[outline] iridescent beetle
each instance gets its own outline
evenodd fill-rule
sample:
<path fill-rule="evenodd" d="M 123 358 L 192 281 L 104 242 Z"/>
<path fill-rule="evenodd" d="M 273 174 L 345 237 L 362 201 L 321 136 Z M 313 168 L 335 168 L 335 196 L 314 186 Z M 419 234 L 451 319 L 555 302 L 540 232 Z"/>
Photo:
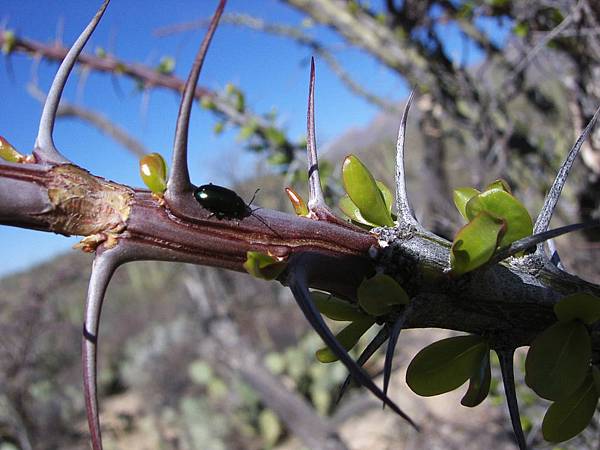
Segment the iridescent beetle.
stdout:
<path fill-rule="evenodd" d="M 210 183 L 195 188 L 194 197 L 202 207 L 208 210 L 219 219 L 237 219 L 239 220 L 252 214 L 250 207 L 259 189 L 257 189 L 248 205 L 235 191 L 224 187 Z"/>

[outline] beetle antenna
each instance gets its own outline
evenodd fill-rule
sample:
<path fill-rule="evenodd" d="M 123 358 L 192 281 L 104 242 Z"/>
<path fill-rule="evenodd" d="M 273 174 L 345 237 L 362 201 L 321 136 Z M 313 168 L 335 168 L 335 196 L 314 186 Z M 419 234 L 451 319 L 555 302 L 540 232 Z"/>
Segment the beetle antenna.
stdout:
<path fill-rule="evenodd" d="M 46 162 L 58 164 L 66 164 L 71 163 L 56 148 L 53 141 L 53 130 L 61 97 L 68 78 L 81 52 L 103 15 L 107 7 L 110 0 L 104 0 L 98 11 L 67 53 L 60 66 L 55 76 L 46 98 L 40 120 L 39 128 L 34 147 L 33 153 L 38 162 Z"/>
<path fill-rule="evenodd" d="M 254 193 L 250 201 L 247 206 L 250 207 L 255 199 L 255 198 L 257 194 L 260 190 L 260 188 L 257 188 Z"/>
<path fill-rule="evenodd" d="M 188 136 L 190 116 L 197 82 L 207 52 L 212 38 L 215 32 L 227 0 L 221 0 L 212 18 L 206 34 L 199 49 L 191 69 L 185 85 L 179 110 L 176 127 L 172 161 L 172 170 L 168 181 L 166 195 L 167 199 L 172 198 L 178 194 L 191 191 L 193 187 L 190 180 L 187 159 Z"/>

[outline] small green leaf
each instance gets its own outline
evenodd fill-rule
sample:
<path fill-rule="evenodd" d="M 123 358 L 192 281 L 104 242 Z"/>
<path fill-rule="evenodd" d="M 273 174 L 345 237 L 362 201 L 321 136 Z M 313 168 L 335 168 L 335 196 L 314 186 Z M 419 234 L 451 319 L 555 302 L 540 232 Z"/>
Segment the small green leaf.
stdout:
<path fill-rule="evenodd" d="M 569 396 L 552 404 L 547 411 L 543 420 L 542 429 L 544 439 L 550 442 L 563 442 L 577 435 L 587 427 L 591 420 L 596 408 L 598 401 L 598 394 L 594 382 L 593 377 L 588 373 L 582 384 Z"/>
<path fill-rule="evenodd" d="M 526 360 L 526 384 L 534 390 L 540 397 L 554 401 L 564 399 L 576 389 L 583 381 L 588 371 L 591 355 L 591 344 L 588 332 L 584 325 L 578 321 L 560 322 L 553 325 L 540 334 L 532 343 L 528 352 Z"/>
<path fill-rule="evenodd" d="M 407 294 L 397 281 L 385 274 L 377 274 L 371 278 L 363 280 L 358 289 L 357 294 L 360 306 L 369 314 L 373 316 L 379 316 L 390 313 L 393 309 L 399 305 L 405 305 L 409 303 L 409 298 Z"/>
<path fill-rule="evenodd" d="M 247 259 L 243 266 L 248 273 L 253 276 L 260 279 L 271 280 L 276 279 L 286 267 L 285 262 L 279 261 L 275 258 L 262 252 L 254 251 L 247 251 Z"/>
<path fill-rule="evenodd" d="M 6 139 L 0 136 L 0 158 L 6 161 L 16 163 L 23 162 L 25 159 L 24 155 L 20 154 Z"/>
<path fill-rule="evenodd" d="M 504 221 L 485 212 L 482 212 L 476 216 L 458 232 L 452 245 L 450 261 L 453 274 L 458 276 L 473 270 L 486 263 L 493 255 L 498 243 L 502 236 L 506 227 Z"/>
<path fill-rule="evenodd" d="M 175 68 L 175 59 L 171 56 L 163 56 L 160 61 L 156 69 L 157 72 L 162 74 L 169 75 L 173 73 Z"/>
<path fill-rule="evenodd" d="M 384 201 L 389 213 L 390 212 L 391 214 L 394 199 L 392 194 L 388 187 L 381 181 L 377 180 L 376 184 L 380 191 L 383 197 Z"/>
<path fill-rule="evenodd" d="M 468 201 L 472 198 L 481 193 L 478 190 L 470 187 L 461 187 L 453 191 L 453 200 L 456 207 L 464 219 L 469 220 L 466 213 L 465 208 Z"/>
<path fill-rule="evenodd" d="M 322 314 L 335 321 L 354 321 L 368 318 L 359 308 L 359 306 L 335 297 L 330 294 L 318 291 L 312 291 L 311 295 L 316 307 Z"/>
<path fill-rule="evenodd" d="M 501 248 L 509 245 L 513 242 L 532 234 L 533 228 L 533 224 L 530 215 L 526 209 L 515 197 L 501 189 L 493 189 L 482 192 L 467 202 L 465 210 L 467 217 L 471 220 L 475 218 L 479 213 L 485 212 L 506 221 L 506 230 L 499 244 Z"/>
<path fill-rule="evenodd" d="M 4 55 L 9 55 L 13 51 L 16 46 L 17 41 L 16 34 L 11 30 L 5 30 L 3 33 L 3 44 L 1 50 Z"/>
<path fill-rule="evenodd" d="M 362 162 L 355 155 L 350 155 L 345 158 L 342 168 L 342 174 L 344 189 L 352 201 L 360 210 L 361 214 L 367 221 L 378 225 L 389 226 L 394 225 L 389 211 L 387 207 L 382 193 L 370 172 Z"/>
<path fill-rule="evenodd" d="M 344 195 L 338 202 L 338 206 L 343 213 L 347 216 L 353 221 L 370 227 L 376 227 L 377 225 L 370 222 L 365 219 L 362 215 L 359 208 L 354 204 L 348 195 Z"/>
<path fill-rule="evenodd" d="M 224 130 L 224 128 L 225 124 L 222 122 L 218 122 L 214 124 L 213 131 L 216 135 L 220 135 Z"/>
<path fill-rule="evenodd" d="M 469 335 L 448 338 L 434 343 L 420 351 L 413 359 L 407 368 L 406 381 L 412 391 L 421 396 L 432 396 L 442 394 L 458 388 L 470 378 L 474 376 L 486 354 L 489 358 L 489 344 L 481 336 Z"/>
<path fill-rule="evenodd" d="M 554 307 L 554 312 L 560 322 L 565 322 L 577 319 L 582 321 L 588 325 L 590 325 L 600 319 L 600 298 L 587 293 L 578 293 L 562 298 Z"/>
<path fill-rule="evenodd" d="M 216 105 L 213 100 L 212 96 L 207 95 L 203 95 L 200 99 L 200 103 L 201 107 L 208 110 L 212 110 L 216 109 Z"/>
<path fill-rule="evenodd" d="M 481 360 L 474 374 L 471 376 L 468 389 L 461 401 L 461 405 L 468 407 L 474 407 L 480 404 L 487 396 L 489 392 L 491 383 L 491 378 L 490 355 L 488 350 Z"/>
<path fill-rule="evenodd" d="M 487 185 L 484 191 L 486 191 L 494 189 L 499 189 L 504 191 L 510 194 L 512 194 L 511 188 L 510 187 L 506 181 L 502 179 L 498 179 Z"/>
<path fill-rule="evenodd" d="M 167 167 L 164 158 L 158 153 L 151 153 L 142 157 L 139 162 L 140 172 L 141 177 L 145 185 L 155 194 L 161 194 L 167 189 Z"/>
<path fill-rule="evenodd" d="M 285 191 L 297 215 L 305 217 L 309 215 L 309 211 L 307 205 L 302 197 L 290 187 L 285 187 Z"/>
<path fill-rule="evenodd" d="M 360 338 L 374 323 L 374 318 L 370 317 L 366 317 L 352 322 L 336 335 L 336 338 L 343 347 L 349 352 L 356 344 Z M 327 363 L 334 362 L 338 360 L 337 356 L 328 347 L 324 347 L 316 351 L 316 356 L 319 361 L 323 363 Z"/>
<path fill-rule="evenodd" d="M 260 434 L 264 442 L 264 448 L 268 449 L 273 447 L 277 442 L 283 431 L 280 421 L 276 414 L 271 409 L 263 409 L 258 416 L 258 423 L 260 431 Z"/>

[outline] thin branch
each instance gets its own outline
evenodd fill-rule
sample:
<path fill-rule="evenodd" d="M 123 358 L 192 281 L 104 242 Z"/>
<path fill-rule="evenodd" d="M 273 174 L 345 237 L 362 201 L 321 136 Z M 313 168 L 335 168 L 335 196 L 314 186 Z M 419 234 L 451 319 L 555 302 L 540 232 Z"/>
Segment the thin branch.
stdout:
<path fill-rule="evenodd" d="M 576 158 L 578 155 L 583 143 L 591 132 L 600 114 L 600 106 L 594 114 L 592 118 L 573 146 L 570 150 L 566 158 L 561 166 L 553 183 L 546 197 L 541 211 L 536 220 L 533 230 L 535 234 L 548 230 L 551 218 L 570 171 Z"/>
<path fill-rule="evenodd" d="M 515 387 L 513 362 L 514 354 L 514 349 L 508 350 L 496 350 L 499 359 L 503 382 L 513 430 L 520 450 L 527 450 L 527 444 L 522 429 L 516 393 Z"/>
<path fill-rule="evenodd" d="M 77 39 L 63 60 L 56 74 L 49 91 L 40 120 L 39 129 L 35 144 L 34 154 L 39 161 L 59 164 L 70 163 L 55 147 L 53 140 L 53 132 L 55 120 L 61 96 L 69 75 L 76 62 L 78 57 L 103 15 L 110 0 L 104 0 L 100 8 L 88 25 Z"/>
<path fill-rule="evenodd" d="M 96 111 L 76 105 L 61 99 L 57 112 L 57 117 L 74 117 L 83 120 L 125 147 L 135 155 L 140 157 L 150 152 L 140 140 L 138 140 L 125 130 L 104 115 Z M 28 87 L 29 93 L 35 98 L 44 103 L 45 97 L 44 93 L 40 91 L 38 87 L 31 83 Z"/>
<path fill-rule="evenodd" d="M 221 23 L 244 27 L 264 33 L 291 39 L 299 44 L 308 48 L 328 64 L 330 68 L 346 86 L 350 91 L 381 109 L 392 112 L 398 111 L 397 105 L 366 89 L 348 73 L 335 57 L 321 42 L 305 33 L 297 27 L 276 23 L 269 23 L 262 19 L 246 14 L 236 13 L 224 14 Z M 206 20 L 197 20 L 160 28 L 155 31 L 156 35 L 161 37 L 191 30 L 206 26 Z"/>
<path fill-rule="evenodd" d="M 202 66 L 212 38 L 216 30 L 219 20 L 226 4 L 226 0 L 220 0 L 193 64 L 187 81 L 184 90 L 178 114 L 176 127 L 172 161 L 172 168 L 167 185 L 166 197 L 168 198 L 191 191 L 194 188 L 190 181 L 187 159 L 188 136 L 190 115 L 197 83 Z"/>
<path fill-rule="evenodd" d="M 200 86 L 195 89 L 194 100 L 208 99 L 210 105 L 209 109 L 221 120 L 225 120 L 237 126 L 242 127 L 248 124 L 253 124 L 254 135 L 262 146 L 280 151 L 291 157 L 298 151 L 305 149 L 293 142 L 282 132 L 285 137 L 283 142 L 278 142 L 276 146 L 269 138 L 269 133 L 273 128 L 273 124 L 260 115 L 255 113 L 247 108 L 241 112 L 225 97 L 212 90 Z M 78 62 L 86 68 L 113 75 L 112 80 L 116 83 L 117 79 L 114 75 L 122 75 L 142 84 L 147 89 L 160 87 L 171 90 L 179 95 L 184 89 L 185 81 L 175 75 L 159 73 L 155 68 L 118 59 L 111 55 L 102 57 L 87 53 L 81 53 L 78 58 Z M 54 45 L 50 45 L 36 41 L 16 36 L 14 40 L 13 53 L 22 53 L 31 56 L 36 62 L 43 58 L 49 61 L 62 61 L 68 52 L 66 48 Z M 7 33 L 0 32 L 0 47 L 7 42 Z"/>
<path fill-rule="evenodd" d="M 396 150 L 396 205 L 398 220 L 398 226 L 409 225 L 419 225 L 414 216 L 408 197 L 406 185 L 405 160 L 405 150 L 406 130 L 408 113 L 413 100 L 415 91 L 413 90 L 410 94 L 403 112 L 399 129 Z"/>
<path fill-rule="evenodd" d="M 403 418 L 418 431 L 420 429 L 407 414 L 403 411 L 388 397 L 379 389 L 371 379 L 340 344 L 322 318 L 319 312 L 313 302 L 308 287 L 308 278 L 304 264 L 310 264 L 310 256 L 303 261 L 299 257 L 295 262 L 294 266 L 288 275 L 289 286 L 298 305 L 313 328 L 320 336 L 326 344 L 347 368 L 356 381 L 365 387 L 394 411 Z"/>
<path fill-rule="evenodd" d="M 111 251 L 97 255 L 93 264 L 86 302 L 85 313 L 85 319 L 83 329 L 82 354 L 84 392 L 85 398 L 87 418 L 91 437 L 91 441 L 93 450 L 102 450 L 102 442 L 99 419 L 99 413 L 97 391 L 97 352 L 99 324 L 102 306 L 107 287 L 116 269 L 122 261 Z"/>
<path fill-rule="evenodd" d="M 546 34 L 527 54 L 517 65 L 503 83 L 500 92 L 501 92 L 507 89 L 509 85 L 513 83 L 530 64 L 541 50 L 546 47 L 549 42 L 560 35 L 574 20 L 575 16 L 582 6 L 583 2 L 580 0 L 570 13 L 551 31 Z"/>
<path fill-rule="evenodd" d="M 373 339 L 367 346 L 358 358 L 356 362 L 358 366 L 362 367 L 371 357 L 383 344 L 388 338 L 389 334 L 389 327 L 385 326 L 380 329 L 378 333 Z M 339 403 L 345 393 L 350 385 L 350 384 L 353 379 L 351 374 L 349 374 L 344 381 L 339 390 L 338 395 L 336 399 L 336 404 Z"/>
<path fill-rule="evenodd" d="M 485 267 L 495 264 L 507 258 L 553 238 L 575 231 L 593 228 L 600 226 L 600 220 L 595 220 L 582 223 L 573 224 L 557 228 L 529 236 L 514 242 L 507 248 L 496 253 L 485 265 Z"/>
<path fill-rule="evenodd" d="M 384 365 L 384 376 L 383 393 L 387 396 L 388 389 L 392 371 L 392 367 L 395 349 L 399 336 L 404 325 L 404 319 L 405 315 L 404 314 L 398 318 L 394 324 L 391 331 L 386 351 L 386 355 Z M 383 406 L 385 409 L 385 404 Z"/>

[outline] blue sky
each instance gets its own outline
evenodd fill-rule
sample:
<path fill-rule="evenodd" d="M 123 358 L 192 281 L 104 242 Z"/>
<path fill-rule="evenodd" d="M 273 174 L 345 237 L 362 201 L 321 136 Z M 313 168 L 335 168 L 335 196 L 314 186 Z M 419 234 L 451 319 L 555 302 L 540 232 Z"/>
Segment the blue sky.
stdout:
<path fill-rule="evenodd" d="M 223 25 L 217 31 L 200 77 L 200 84 L 215 89 L 221 89 L 231 81 L 246 93 L 247 103 L 255 112 L 264 113 L 277 107 L 281 123 L 293 138 L 304 136 L 309 51 L 286 39 L 263 35 L 254 31 Z M 184 78 L 204 32 L 198 31 L 159 38 L 152 33 L 159 27 L 209 17 L 216 4 L 214 0 L 146 2 L 113 0 L 102 21 L 86 48 L 89 52 L 100 45 L 121 59 L 156 66 L 163 55 L 176 57 L 176 74 Z M 82 74 L 76 70 L 70 78 L 64 98 L 102 113 L 125 128 L 149 148 L 169 157 L 179 99 L 173 92 L 153 90 L 146 99 L 136 90 L 134 84 L 122 78 L 117 79 L 121 94 L 116 90 L 110 75 L 91 73 L 82 84 Z M 0 59 L 0 133 L 22 152 L 29 153 L 35 139 L 41 106 L 25 90 L 36 72 L 40 88 L 47 90 L 57 67 L 54 63 L 40 62 L 36 70 L 31 58 L 16 54 L 11 56 L 9 68 L 5 57 Z M 69 46 L 92 16 L 99 1 L 64 0 L 32 1 L 3 0 L 0 12 L 0 26 L 15 30 L 19 36 L 51 43 L 62 28 L 62 41 Z M 140 186 L 137 159 L 125 149 L 78 120 L 63 119 L 58 121 L 54 136 L 57 147 L 71 160 L 96 174 L 119 182 Z M 351 94 L 324 64 L 317 61 L 316 111 L 318 143 L 325 144 L 349 128 L 367 124 L 377 113 L 376 108 Z M 225 166 L 228 158 L 239 158 L 241 145 L 233 131 L 216 137 L 212 131 L 215 121 L 210 113 L 194 108 L 190 131 L 190 170 L 195 184 L 211 182 L 227 185 L 230 180 Z M 70 248 L 78 239 L 0 226 L 0 241 L 3 250 L 0 262 L 0 275 L 20 270 Z M 360 51 L 346 48 L 337 55 L 348 71 L 366 87 L 390 99 L 401 100 L 407 95 L 408 87 L 401 79 Z M 227 12 L 244 12 L 270 21 L 298 25 L 304 16 L 275 0 L 229 0 Z M 443 31 L 448 52 L 459 61 L 465 48 L 456 29 L 449 24 Z M 341 42 L 330 29 L 308 29 L 312 35 L 337 48 Z M 243 162 L 234 164 L 239 178 L 251 175 L 251 164 L 245 171 Z M 484 23 L 499 40 L 504 36 L 501 28 L 494 23 Z M 473 48 L 469 48 L 467 63 L 476 63 L 481 55 Z"/>

